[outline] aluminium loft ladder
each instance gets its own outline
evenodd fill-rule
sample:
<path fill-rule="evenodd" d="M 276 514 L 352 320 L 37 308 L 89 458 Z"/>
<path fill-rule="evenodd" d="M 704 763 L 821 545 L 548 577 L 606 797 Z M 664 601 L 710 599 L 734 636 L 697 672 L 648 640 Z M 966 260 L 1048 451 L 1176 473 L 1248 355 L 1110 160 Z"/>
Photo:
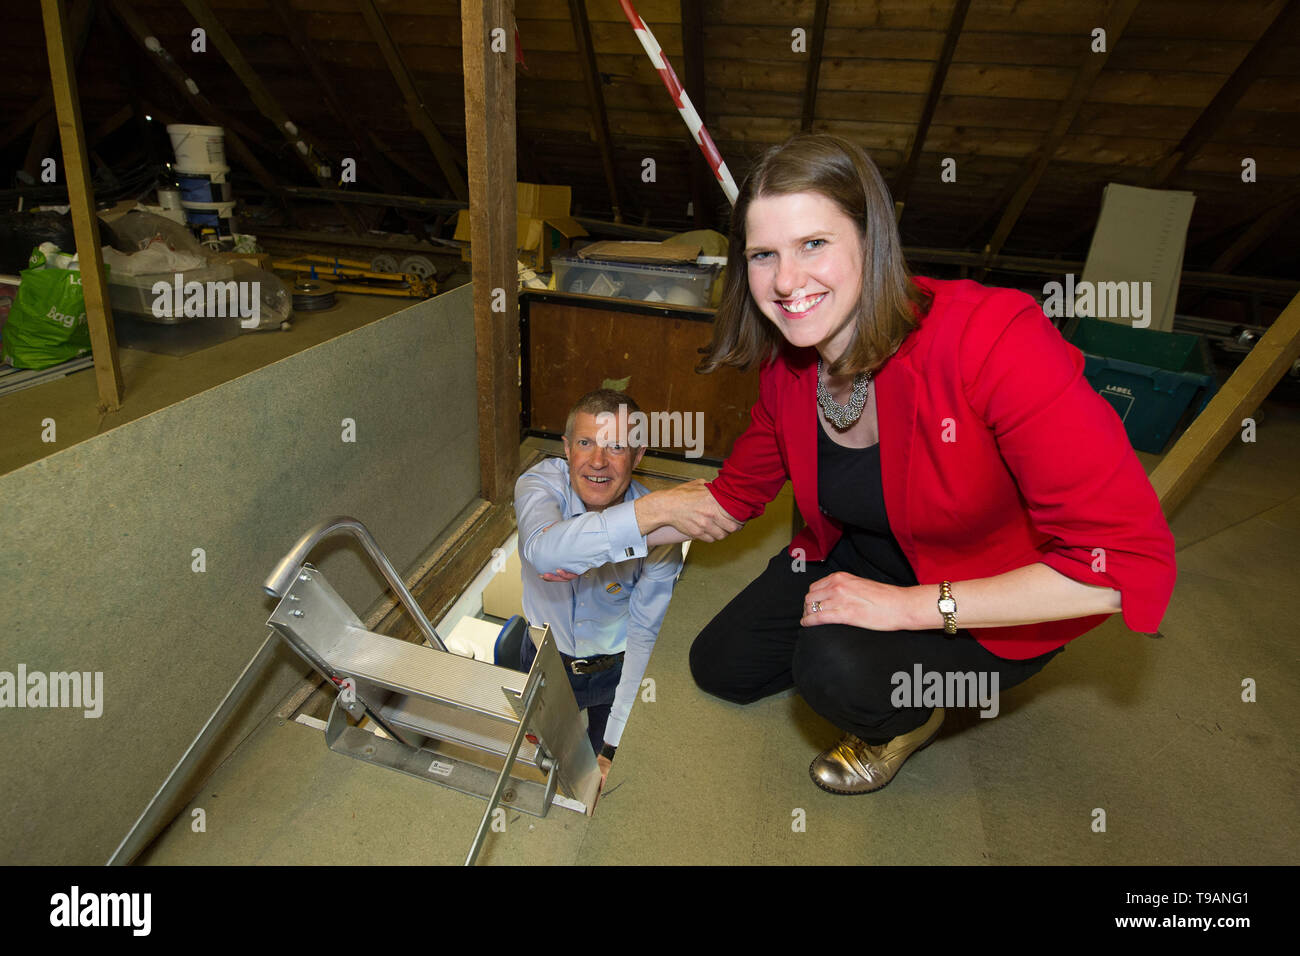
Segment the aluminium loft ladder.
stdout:
<path fill-rule="evenodd" d="M 544 817 L 560 791 L 562 804 L 590 815 L 598 797 L 601 775 L 561 659 L 548 627 L 529 629 L 539 651 L 528 674 L 450 653 L 368 530 L 354 518 L 333 516 L 304 534 L 265 581 L 264 592 L 280 600 L 267 624 L 337 690 L 324 732 L 330 750 L 485 799 L 488 804 L 465 862 L 474 864 L 496 810 L 500 804 Z M 321 539 L 346 531 L 357 538 L 432 646 L 419 645 L 370 632 L 315 567 L 304 561 Z M 109 864 L 130 862 L 164 821 L 183 783 L 244 697 L 255 688 L 261 663 L 271 658 L 273 640 L 269 637 L 118 848 Z M 384 733 L 373 733 L 348 721 L 369 717 Z"/>

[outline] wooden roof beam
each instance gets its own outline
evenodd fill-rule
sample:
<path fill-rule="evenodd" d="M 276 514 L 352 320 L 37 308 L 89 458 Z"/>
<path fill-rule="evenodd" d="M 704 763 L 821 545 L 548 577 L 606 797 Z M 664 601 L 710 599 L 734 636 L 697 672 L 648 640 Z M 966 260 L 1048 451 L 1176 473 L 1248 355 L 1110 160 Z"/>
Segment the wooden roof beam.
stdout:
<path fill-rule="evenodd" d="M 153 61 L 175 87 L 187 97 L 207 123 L 225 128 L 225 142 L 229 145 L 231 154 L 239 160 L 268 192 L 275 193 L 279 188 L 271 175 L 251 151 L 237 131 L 243 124 L 236 124 L 208 99 L 159 42 L 127 0 L 110 0 L 115 12 L 128 31 L 152 56 Z"/>
<path fill-rule="evenodd" d="M 970 4 L 970 0 L 957 0 L 951 14 L 943 46 L 930 85 L 908 156 L 896 182 L 893 195 L 897 218 L 901 219 L 902 212 L 944 84 Z"/>
<path fill-rule="evenodd" d="M 599 72 L 594 52 L 590 25 L 584 0 L 569 0 L 570 17 L 574 33 L 575 44 L 582 70 L 584 83 L 587 89 L 588 103 L 595 132 L 615 222 L 622 222 L 623 218 L 614 164 L 612 143 Z"/>
<path fill-rule="evenodd" d="M 440 132 L 418 92 L 414 79 L 373 0 L 357 0 L 357 4 L 376 43 L 379 47 L 392 75 L 403 95 L 409 118 L 425 139 L 436 160 L 441 173 L 457 199 L 468 200 L 469 190 L 459 168 L 455 152 Z"/>
<path fill-rule="evenodd" d="M 1099 53 L 1089 51 L 1083 64 L 1076 73 L 1069 95 L 1062 103 L 1052 124 L 1038 149 L 1030 159 L 1028 167 L 985 248 L 985 256 L 990 257 L 997 255 L 1014 228 L 1059 145 L 1068 131 L 1113 50 L 1119 42 L 1132 15 L 1140 0 L 1113 0 L 1104 23 L 1106 42 L 1105 52 Z"/>
<path fill-rule="evenodd" d="M 694 0 L 680 0 L 680 19 L 683 42 L 683 58 L 687 90 L 697 91 L 697 99 L 692 100 L 703 125 L 707 128 L 708 116 L 703 34 L 704 28 L 702 5 Z M 686 144 L 692 201 L 693 220 L 696 228 L 715 229 L 717 224 L 713 189 L 716 181 L 702 153 L 692 141 Z"/>
<path fill-rule="evenodd" d="M 1149 188 L 1162 188 L 1182 171 L 1186 164 L 1213 135 L 1261 73 L 1278 49 L 1293 40 L 1300 27 L 1300 0 L 1289 0 L 1262 34 L 1250 51 L 1201 113 L 1178 144 L 1159 161 L 1142 184 Z"/>
<path fill-rule="evenodd" d="M 829 0 L 817 0 L 814 17 L 809 53 L 809 62 L 807 70 L 800 129 L 805 132 L 810 131 L 815 117 L 817 92 L 819 83 L 820 69 L 823 53 L 826 24 L 828 14 Z"/>
<path fill-rule="evenodd" d="M 259 111 L 273 124 L 310 175 L 323 186 L 337 188 L 337 182 L 333 176 L 322 172 L 322 155 L 290 117 L 244 57 L 233 39 L 208 5 L 206 0 L 182 0 L 186 8 L 205 31 L 225 60 L 249 92 Z M 337 210 L 355 233 L 365 232 L 366 225 L 351 208 L 335 205 Z"/>
<path fill-rule="evenodd" d="M 353 111 L 347 109 L 343 106 L 331 81 L 322 67 L 308 36 L 300 23 L 299 16 L 292 11 L 287 0 L 268 0 L 284 29 L 289 40 L 311 73 L 330 112 L 349 135 L 368 165 L 368 176 L 372 175 L 386 191 L 394 193 L 400 192 L 400 183 L 381 153 L 373 148 L 362 131 Z"/>

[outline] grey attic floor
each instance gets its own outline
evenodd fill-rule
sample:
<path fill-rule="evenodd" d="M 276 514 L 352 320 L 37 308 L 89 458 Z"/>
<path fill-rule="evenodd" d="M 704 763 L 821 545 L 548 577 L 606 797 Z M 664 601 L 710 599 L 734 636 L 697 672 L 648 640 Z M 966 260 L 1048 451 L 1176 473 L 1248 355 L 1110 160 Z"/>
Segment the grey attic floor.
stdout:
<path fill-rule="evenodd" d="M 1129 633 L 1116 618 L 1074 642 L 1039 675 L 1003 695 L 999 717 L 982 721 L 975 711 L 952 712 L 934 745 L 912 758 L 889 788 L 869 796 L 835 797 L 812 786 L 806 765 L 837 733 L 792 693 L 742 707 L 708 697 L 690 679 L 686 653 L 695 634 L 789 540 L 789 492 L 742 532 L 718 544 L 693 546 L 647 673 L 657 681 L 657 701 L 635 706 L 605 793 L 591 819 L 555 807 L 546 819 L 511 813 L 504 833 L 490 833 L 480 861 L 487 864 L 1295 864 L 1299 858 L 1296 729 L 1300 715 L 1300 659 L 1293 606 L 1295 569 L 1300 565 L 1300 410 L 1268 402 L 1257 414 L 1258 442 L 1233 442 L 1174 519 L 1180 578 L 1159 639 Z M 193 802 L 141 859 L 147 864 L 452 864 L 462 862 L 485 806 L 481 801 L 329 752 L 319 731 L 272 716 L 220 767 Z M 193 833 L 189 824 L 194 806 L 206 810 L 207 832 Z M 1241 702 L 1242 680 L 1257 682 L 1258 703 Z M 1092 832 L 1094 808 L 1106 810 L 1106 833 Z M 797 810 L 804 810 L 805 831 L 791 827 Z M 1159 458 L 1141 455 L 1149 472 Z"/>

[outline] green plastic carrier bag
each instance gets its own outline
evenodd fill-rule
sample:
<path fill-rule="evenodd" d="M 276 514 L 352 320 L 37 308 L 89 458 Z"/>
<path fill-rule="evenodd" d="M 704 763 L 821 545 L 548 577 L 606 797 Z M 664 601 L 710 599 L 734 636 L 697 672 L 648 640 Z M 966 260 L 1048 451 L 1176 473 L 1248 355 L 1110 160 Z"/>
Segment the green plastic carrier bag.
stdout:
<path fill-rule="evenodd" d="M 91 352 L 91 346 L 80 272 L 74 269 L 48 267 L 46 263 L 56 257 L 65 262 L 66 257 L 47 246 L 45 253 L 38 247 L 30 256 L 28 268 L 22 271 L 20 285 L 3 332 L 3 358 L 17 368 L 40 370 Z"/>

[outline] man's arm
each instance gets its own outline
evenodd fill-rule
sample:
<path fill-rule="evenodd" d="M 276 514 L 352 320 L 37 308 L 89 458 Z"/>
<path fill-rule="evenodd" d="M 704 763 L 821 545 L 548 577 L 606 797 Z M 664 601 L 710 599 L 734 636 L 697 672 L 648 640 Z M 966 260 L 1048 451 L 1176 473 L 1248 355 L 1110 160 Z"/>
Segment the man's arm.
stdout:
<path fill-rule="evenodd" d="M 603 564 L 647 556 L 649 550 L 637 523 L 634 502 L 624 502 L 610 507 L 601 512 L 591 512 L 564 519 L 565 492 L 552 481 L 560 475 L 544 475 L 530 471 L 521 476 L 516 483 L 515 502 L 521 556 L 540 572 L 545 573 L 561 570 L 577 575 Z"/>
<path fill-rule="evenodd" d="M 605 731 L 605 743 L 618 747 L 625 724 L 642 682 L 649 659 L 669 605 L 676 577 L 682 566 L 681 547 L 673 543 L 656 549 L 649 557 L 630 597 L 626 647 L 620 680 Z"/>

